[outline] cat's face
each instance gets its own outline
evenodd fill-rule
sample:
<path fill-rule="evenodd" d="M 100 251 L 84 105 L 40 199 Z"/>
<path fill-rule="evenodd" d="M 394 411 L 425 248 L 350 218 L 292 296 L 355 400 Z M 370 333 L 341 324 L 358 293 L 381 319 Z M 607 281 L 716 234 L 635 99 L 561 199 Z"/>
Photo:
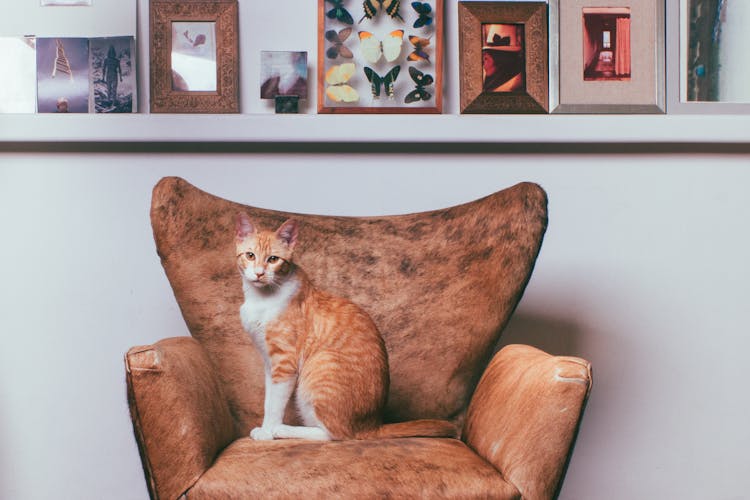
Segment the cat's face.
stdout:
<path fill-rule="evenodd" d="M 289 219 L 275 232 L 257 230 L 245 214 L 240 214 L 237 219 L 236 250 L 237 265 L 244 280 L 256 287 L 261 288 L 281 285 L 290 272 L 293 252 L 297 237 L 297 226 L 295 221 Z"/>

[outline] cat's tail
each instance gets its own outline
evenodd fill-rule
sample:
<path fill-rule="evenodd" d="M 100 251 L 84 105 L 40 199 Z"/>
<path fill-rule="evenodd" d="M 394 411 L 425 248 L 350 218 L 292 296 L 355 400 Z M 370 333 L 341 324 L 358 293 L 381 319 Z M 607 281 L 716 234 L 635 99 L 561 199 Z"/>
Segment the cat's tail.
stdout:
<path fill-rule="evenodd" d="M 446 420 L 428 419 L 423 419 L 396 423 L 384 424 L 376 429 L 370 431 L 364 432 L 357 436 L 360 439 L 389 439 L 415 437 L 452 438 L 457 437 L 457 430 L 454 424 Z"/>

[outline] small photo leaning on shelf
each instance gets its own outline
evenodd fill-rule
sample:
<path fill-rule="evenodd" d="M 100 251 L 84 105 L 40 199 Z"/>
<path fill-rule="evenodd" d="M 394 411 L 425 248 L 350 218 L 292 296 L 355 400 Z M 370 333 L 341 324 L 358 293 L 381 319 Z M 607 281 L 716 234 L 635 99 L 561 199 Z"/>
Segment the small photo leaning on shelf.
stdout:
<path fill-rule="evenodd" d="M 130 113 L 136 111 L 136 99 L 137 91 L 135 57 L 136 51 L 133 37 L 106 37 L 89 39 L 89 45 L 90 109 L 97 113 Z"/>
<path fill-rule="evenodd" d="M 0 87 L 0 113 L 34 113 L 36 109 L 36 41 L 35 37 L 11 36 L 2 36 L 0 40 L 0 66 L 3 70 Z"/>
<path fill-rule="evenodd" d="M 89 44 L 87 38 L 38 38 L 36 43 L 38 92 L 37 97 L 37 108 L 39 113 L 87 113 L 89 109 Z"/>
<path fill-rule="evenodd" d="M 260 72 L 261 78 L 260 95 L 261 99 L 271 99 L 275 101 L 275 109 L 277 113 L 297 113 L 299 109 L 299 99 L 307 99 L 307 52 L 281 51 L 262 51 Z"/>

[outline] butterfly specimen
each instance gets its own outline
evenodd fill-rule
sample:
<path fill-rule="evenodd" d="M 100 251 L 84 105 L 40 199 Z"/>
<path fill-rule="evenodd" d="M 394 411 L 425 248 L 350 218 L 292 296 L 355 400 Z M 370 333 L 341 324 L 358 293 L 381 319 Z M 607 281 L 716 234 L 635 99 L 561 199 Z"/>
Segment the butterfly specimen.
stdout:
<path fill-rule="evenodd" d="M 347 83 L 354 74 L 356 70 L 355 63 L 346 63 L 333 66 L 325 73 L 325 80 L 328 86 L 325 91 L 327 96 L 334 102 L 355 102 L 359 100 L 359 95 L 356 90 Z"/>
<path fill-rule="evenodd" d="M 399 12 L 400 0 L 364 0 L 363 4 L 364 12 L 364 16 L 359 20 L 360 24 L 365 18 L 372 19 L 377 13 L 379 8 L 387 13 L 391 18 L 403 20 Z"/>
<path fill-rule="evenodd" d="M 388 98 L 394 98 L 394 84 L 400 71 L 400 66 L 395 66 L 387 73 L 382 77 L 369 67 L 364 67 L 364 71 L 367 78 L 371 85 L 372 95 L 375 99 L 379 98 L 381 91 L 381 84 Z"/>
<path fill-rule="evenodd" d="M 434 81 L 433 75 L 425 74 L 414 67 L 410 66 L 408 69 L 410 75 L 416 86 L 417 87 L 406 95 L 404 102 L 408 104 L 416 102 L 429 100 L 432 96 L 429 92 L 426 91 L 424 87 L 431 85 Z"/>
<path fill-rule="evenodd" d="M 414 51 L 407 56 L 408 61 L 417 61 L 415 62 L 425 61 L 429 62 L 429 54 L 426 53 L 425 49 L 430 43 L 429 39 L 427 39 L 411 35 L 409 38 L 410 43 L 414 46 Z"/>
<path fill-rule="evenodd" d="M 351 15 L 343 6 L 343 0 L 325 0 L 332 4 L 333 8 L 326 13 L 326 16 L 330 19 L 336 19 L 341 22 L 345 24 L 353 24 L 353 19 Z"/>
<path fill-rule="evenodd" d="M 345 28 L 337 33 L 335 30 L 329 30 L 324 33 L 325 39 L 334 44 L 326 50 L 326 56 L 331 59 L 334 59 L 340 56 L 344 58 L 353 58 L 353 54 L 351 50 L 343 44 L 348 38 L 352 32 L 352 28 Z"/>
<path fill-rule="evenodd" d="M 359 31 L 360 45 L 363 58 L 368 62 L 372 64 L 376 63 L 383 54 L 387 62 L 391 62 L 397 59 L 400 55 L 404 32 L 403 30 L 394 30 L 387 35 L 382 41 L 377 39 L 372 33 L 365 31 Z"/>
<path fill-rule="evenodd" d="M 432 12 L 431 4 L 424 2 L 415 2 L 417 1 L 411 3 L 412 8 L 416 11 L 419 17 L 414 23 L 413 26 L 415 28 L 419 28 L 431 25 L 434 19 L 428 15 Z"/>

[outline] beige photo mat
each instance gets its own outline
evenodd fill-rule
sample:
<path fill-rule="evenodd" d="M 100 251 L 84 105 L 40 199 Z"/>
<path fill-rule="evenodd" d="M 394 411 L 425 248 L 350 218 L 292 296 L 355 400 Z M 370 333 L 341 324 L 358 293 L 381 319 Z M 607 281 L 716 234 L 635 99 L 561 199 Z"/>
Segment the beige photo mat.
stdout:
<path fill-rule="evenodd" d="M 652 0 L 617 0 L 613 1 L 591 0 L 560 0 L 559 13 L 559 105 L 553 112 L 563 113 L 663 113 L 665 109 L 665 67 L 664 3 Z M 584 79 L 584 11 L 591 14 L 599 9 L 611 9 L 615 12 L 628 12 L 630 23 L 630 72 L 628 78 L 616 79 Z"/>

